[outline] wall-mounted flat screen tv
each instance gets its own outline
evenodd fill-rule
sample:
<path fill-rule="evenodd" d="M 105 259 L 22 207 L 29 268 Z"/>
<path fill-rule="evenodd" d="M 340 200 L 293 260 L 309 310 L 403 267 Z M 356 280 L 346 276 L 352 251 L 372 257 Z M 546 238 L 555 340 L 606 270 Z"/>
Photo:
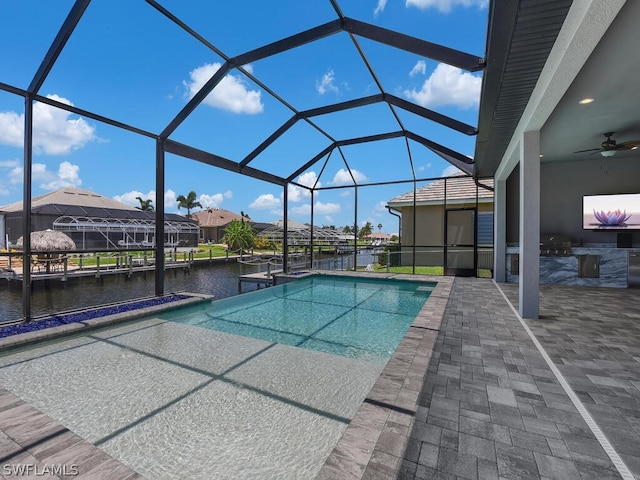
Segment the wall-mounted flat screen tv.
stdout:
<path fill-rule="evenodd" d="M 583 197 L 583 229 L 598 230 L 635 230 L 640 229 L 640 194 L 613 194 L 609 195 L 591 195 Z"/>

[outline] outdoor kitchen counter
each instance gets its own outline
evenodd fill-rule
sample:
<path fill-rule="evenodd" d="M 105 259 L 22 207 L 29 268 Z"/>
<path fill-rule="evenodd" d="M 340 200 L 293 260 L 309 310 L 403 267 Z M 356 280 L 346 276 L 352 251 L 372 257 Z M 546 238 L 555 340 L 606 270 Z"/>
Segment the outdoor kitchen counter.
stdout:
<path fill-rule="evenodd" d="M 554 284 L 580 286 L 628 288 L 628 257 L 631 252 L 640 252 L 640 248 L 617 248 L 615 244 L 610 245 L 587 245 L 571 247 L 571 254 L 562 256 L 558 255 L 540 255 L 540 283 L 545 284 Z M 515 267 L 512 256 L 519 254 L 518 246 L 507 246 L 506 253 L 507 283 L 518 283 L 519 275 L 511 269 Z M 598 276 L 592 278 L 579 276 L 579 260 L 586 261 L 589 267 L 583 268 L 583 274 Z M 597 267 L 594 267 L 593 262 L 597 262 Z M 582 257 L 589 255 L 589 259 Z"/>

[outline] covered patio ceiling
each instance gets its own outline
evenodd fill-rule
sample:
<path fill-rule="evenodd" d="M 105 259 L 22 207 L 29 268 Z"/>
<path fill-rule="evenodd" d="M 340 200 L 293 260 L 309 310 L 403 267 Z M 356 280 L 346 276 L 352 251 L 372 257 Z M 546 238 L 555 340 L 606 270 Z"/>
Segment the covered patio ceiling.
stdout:
<path fill-rule="evenodd" d="M 522 130 L 540 130 L 541 163 L 565 161 L 585 161 L 600 157 L 599 152 L 582 150 L 597 149 L 605 139 L 604 133 L 614 132 L 613 138 L 619 142 L 640 140 L 640 96 L 636 93 L 640 80 L 640 62 L 632 52 L 640 40 L 640 31 L 637 27 L 640 16 L 640 2 L 622 0 L 574 2 L 570 0 L 520 0 L 502 3 L 500 8 L 492 8 L 490 12 L 487 52 L 488 63 L 484 79 L 475 156 L 475 177 L 493 177 L 504 156 L 510 156 Z M 640 150 L 615 151 L 615 157 L 631 157 L 640 155 Z M 588 97 L 595 101 L 586 105 L 578 102 Z M 563 47 L 553 49 L 557 39 Z"/>

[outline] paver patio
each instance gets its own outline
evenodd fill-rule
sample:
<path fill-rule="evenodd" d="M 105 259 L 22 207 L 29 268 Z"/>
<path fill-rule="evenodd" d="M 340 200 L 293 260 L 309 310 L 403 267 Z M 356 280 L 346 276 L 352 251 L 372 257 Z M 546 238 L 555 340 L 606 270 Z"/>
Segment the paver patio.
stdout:
<path fill-rule="evenodd" d="M 421 395 L 410 440 L 399 469 L 397 478 L 495 478 L 620 479 L 618 472 L 493 282 L 489 280 L 456 278 Z M 541 299 L 542 320 L 527 320 L 528 324 L 631 471 L 640 476 L 640 391 L 640 319 L 637 300 L 640 292 L 628 290 L 543 287 Z M 517 299 L 517 285 L 502 285 L 513 300 Z"/>

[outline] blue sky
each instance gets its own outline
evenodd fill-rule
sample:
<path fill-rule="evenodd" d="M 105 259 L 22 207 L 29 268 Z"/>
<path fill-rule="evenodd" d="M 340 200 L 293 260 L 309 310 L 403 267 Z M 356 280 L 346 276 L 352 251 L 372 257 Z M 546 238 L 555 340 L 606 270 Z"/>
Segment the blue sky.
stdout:
<path fill-rule="evenodd" d="M 184 32 L 144 1 L 93 0 L 38 93 L 154 133 L 160 132 L 225 60 Z M 135 197 L 155 198 L 155 144 L 153 140 L 37 102 L 34 107 L 33 196 L 66 186 L 89 189 L 132 205 L 139 205 Z M 342 32 L 243 67 L 298 111 L 380 93 L 348 34 Z M 238 70 L 233 69 L 170 138 L 239 162 L 292 116 L 292 111 Z M 302 2 L 298 0 L 230 2 L 163 0 L 158 2 L 231 57 L 338 18 L 329 0 Z M 356 36 L 385 91 L 472 125 L 477 125 L 481 73 L 473 74 Z M 346 16 L 484 57 L 488 0 L 339 0 L 339 5 Z M 255 221 L 271 222 L 283 217 L 283 188 L 170 154 L 166 158 L 165 211 L 178 212 L 175 196 L 194 190 L 203 206 L 248 213 Z M 73 2 L 66 0 L 47 2 L 30 0 L 0 4 L 0 82 L 26 89 Z M 0 205 L 22 200 L 23 126 L 24 99 L 0 90 Z M 344 147 L 343 154 L 360 184 L 411 179 L 411 170 L 404 138 Z M 329 145 L 327 137 L 305 122 L 299 122 L 248 165 L 286 177 Z M 337 140 L 400 130 L 386 103 L 312 118 L 316 126 Z M 397 220 L 384 210 L 385 201 L 411 189 L 411 183 L 390 186 L 360 187 L 357 192 L 357 223 L 382 224 L 384 232 L 397 232 Z M 341 226 L 353 223 L 356 202 L 354 188 L 318 191 L 314 197 L 315 223 Z M 474 139 L 402 110 L 396 109 L 405 128 L 468 156 L 473 156 Z M 323 159 L 299 176 L 300 184 L 328 187 L 353 184 L 338 151 Z M 453 171 L 449 164 L 422 146 L 409 141 L 412 159 L 418 178 L 440 177 Z M 289 186 L 289 217 L 300 222 L 310 222 L 310 195 L 305 189 Z"/>

